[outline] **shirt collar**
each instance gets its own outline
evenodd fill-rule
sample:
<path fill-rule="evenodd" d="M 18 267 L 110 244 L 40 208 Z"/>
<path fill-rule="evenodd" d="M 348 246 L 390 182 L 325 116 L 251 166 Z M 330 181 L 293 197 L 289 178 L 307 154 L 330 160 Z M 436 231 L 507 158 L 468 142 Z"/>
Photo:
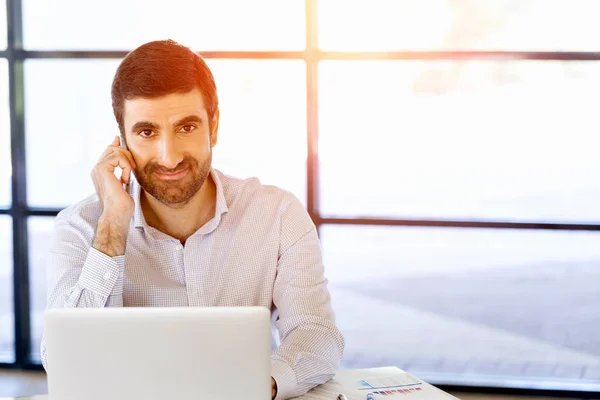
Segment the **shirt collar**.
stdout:
<path fill-rule="evenodd" d="M 215 216 L 208 222 L 197 231 L 196 234 L 206 234 L 211 232 L 215 230 L 219 224 L 223 215 L 229 211 L 226 198 L 221 174 L 213 168 L 211 168 L 210 175 L 215 183 L 216 189 L 216 195 Z"/>
<path fill-rule="evenodd" d="M 210 175 L 214 182 L 216 187 L 216 198 L 215 215 L 212 219 L 199 229 L 196 233 L 203 234 L 209 233 L 216 229 L 220 222 L 222 215 L 229 211 L 226 198 L 221 175 L 218 171 L 211 167 L 210 171 Z M 141 203 L 141 187 L 132 173 L 129 192 L 134 200 L 134 206 L 133 223 L 136 228 L 142 228 L 145 230 L 154 229 L 148 225 L 143 214 Z"/>

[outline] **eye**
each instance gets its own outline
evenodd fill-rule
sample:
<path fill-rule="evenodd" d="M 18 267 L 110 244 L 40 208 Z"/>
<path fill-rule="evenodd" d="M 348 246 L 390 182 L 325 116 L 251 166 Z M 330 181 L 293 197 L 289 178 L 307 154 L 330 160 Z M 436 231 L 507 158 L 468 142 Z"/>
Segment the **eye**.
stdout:
<path fill-rule="evenodd" d="M 184 125 L 181 130 L 186 133 L 189 133 L 195 130 L 197 128 L 193 125 Z"/>
<path fill-rule="evenodd" d="M 139 135 L 146 138 L 150 137 L 154 134 L 153 133 L 151 130 L 147 129 L 140 131 Z"/>

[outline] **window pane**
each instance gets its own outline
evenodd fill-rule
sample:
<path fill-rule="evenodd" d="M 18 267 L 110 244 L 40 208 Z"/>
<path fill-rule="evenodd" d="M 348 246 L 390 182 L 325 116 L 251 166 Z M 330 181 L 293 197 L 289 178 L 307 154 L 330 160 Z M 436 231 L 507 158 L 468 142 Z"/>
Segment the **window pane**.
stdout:
<path fill-rule="evenodd" d="M 0 49 L 6 49 L 7 47 L 7 29 L 6 6 L 6 0 L 0 0 Z"/>
<path fill-rule="evenodd" d="M 31 348 L 32 360 L 35 362 L 41 362 L 40 353 L 40 344 L 43 332 L 43 315 L 46 308 L 46 271 L 47 267 L 46 263 L 54 221 L 54 217 L 31 217 L 28 219 L 29 247 L 29 260 L 30 304 Z"/>
<path fill-rule="evenodd" d="M 119 60 L 26 60 L 25 65 L 25 111 L 28 182 L 27 180 L 28 201 L 31 206 L 44 207 L 63 207 L 77 202 L 94 193 L 94 189 L 90 176 L 91 170 L 106 147 L 119 132 L 112 111 L 110 92 L 112 82 Z"/>
<path fill-rule="evenodd" d="M 13 257 L 12 234 L 12 219 L 4 215 L 0 215 L 0 362 L 11 363 L 15 361 L 14 348 L 14 310 L 13 287 Z"/>
<path fill-rule="evenodd" d="M 219 94 L 220 108 L 219 140 L 214 152 L 214 166 L 228 174 L 239 177 L 257 176 L 262 183 L 276 185 L 294 193 L 301 201 L 306 202 L 306 97 L 305 65 L 303 61 L 283 60 L 206 60 L 214 74 Z"/>
<path fill-rule="evenodd" d="M 305 42 L 304 0 L 256 0 L 249 2 L 233 0 L 222 1 L 203 0 L 199 1 L 171 0 L 167 8 L 161 2 L 149 2 L 141 0 L 111 0 L 99 2 L 83 2 L 76 0 L 59 0 L 50 2 L 43 0 L 23 0 L 24 46 L 32 50 L 130 50 L 148 41 L 170 38 L 199 50 L 302 50 Z M 83 18 L 79 16 L 93 16 L 93 18 Z"/>
<path fill-rule="evenodd" d="M 600 360 L 600 293 L 597 289 L 600 282 L 600 245 L 600 233 L 522 230 L 382 227 L 324 225 L 321 231 L 325 263 L 338 324 L 347 339 L 342 368 L 357 368 L 386 365 L 396 365 L 424 377 L 451 374 L 464 374 L 459 378 L 448 375 L 447 380 L 474 378 L 498 380 L 541 378 L 548 382 L 576 379 L 600 382 L 597 372 Z"/>
<path fill-rule="evenodd" d="M 8 64 L 6 59 L 0 59 L 0 207 L 6 207 L 11 205 L 11 178 L 12 174 L 11 155 L 10 120 L 9 97 L 8 70 Z"/>
<path fill-rule="evenodd" d="M 600 4 L 595 0 L 550 1 L 546 0 L 467 0 L 463 1 L 445 0 L 375 0 L 367 2 L 352 2 L 340 0 L 323 0 L 318 2 L 319 38 L 320 47 L 325 50 L 342 51 L 444 50 L 480 50 L 599 51 L 600 45 L 595 39 L 600 33 L 600 28 L 595 17 L 600 10 Z"/>
<path fill-rule="evenodd" d="M 28 200 L 30 205 L 42 207 L 63 207 L 79 201 L 94 192 L 90 172 L 102 152 L 118 132 L 111 105 L 110 88 L 119 60 L 28 60 L 25 65 L 26 107 L 26 136 L 28 156 Z M 215 148 L 214 165 L 226 173 L 240 177 L 258 176 L 263 183 L 279 185 L 291 191 L 304 201 L 305 195 L 306 124 L 305 119 L 305 72 L 303 62 L 288 60 L 273 61 L 259 60 L 208 60 L 216 79 L 221 105 L 221 118 L 218 144 Z"/>
<path fill-rule="evenodd" d="M 322 61 L 320 76 L 320 147 L 322 212 L 328 215 L 351 216 L 366 215 L 417 218 L 482 219 L 598 222 L 600 218 L 600 186 L 592 184 L 598 180 L 600 169 L 596 153 L 600 143 L 596 128 L 596 105 L 600 103 L 600 62 L 509 61 L 503 62 L 471 61 L 463 62 L 379 61 Z"/>

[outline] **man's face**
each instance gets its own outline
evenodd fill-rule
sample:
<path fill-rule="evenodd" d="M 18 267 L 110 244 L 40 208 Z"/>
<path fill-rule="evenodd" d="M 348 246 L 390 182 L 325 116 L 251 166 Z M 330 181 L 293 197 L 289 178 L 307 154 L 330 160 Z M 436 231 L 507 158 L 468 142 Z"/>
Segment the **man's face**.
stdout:
<path fill-rule="evenodd" d="M 124 110 L 124 124 L 127 146 L 136 163 L 135 177 L 146 192 L 162 203 L 174 207 L 181 207 L 188 203 L 203 185 L 209 175 L 212 159 L 212 147 L 217 143 L 218 113 L 214 116 L 211 132 L 202 94 L 197 88 L 190 92 L 182 94 L 177 93 L 158 98 L 140 98 L 125 101 Z"/>

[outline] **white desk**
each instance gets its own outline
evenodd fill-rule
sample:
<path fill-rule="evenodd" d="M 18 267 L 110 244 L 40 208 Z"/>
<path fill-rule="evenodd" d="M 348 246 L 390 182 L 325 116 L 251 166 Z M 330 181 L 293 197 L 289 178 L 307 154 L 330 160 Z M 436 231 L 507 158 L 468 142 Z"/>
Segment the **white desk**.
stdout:
<path fill-rule="evenodd" d="M 299 398 L 299 400 L 330 399 L 335 399 L 339 393 L 344 392 L 348 398 L 364 398 L 365 392 L 361 390 L 360 395 L 357 395 L 357 391 L 352 389 L 356 383 L 365 377 L 388 376 L 400 374 L 404 374 L 404 371 L 395 367 L 384 367 L 382 368 L 352 370 L 343 370 L 338 372 L 333 380 L 312 390 L 306 395 Z M 419 399 L 452 400 L 450 399 L 458 400 L 457 398 L 446 393 L 432 386 L 425 382 L 421 381 L 420 385 L 423 391 L 410 396 L 412 398 Z M 48 400 L 48 395 L 41 395 L 37 396 L 12 398 L 0 398 L 0 400 Z M 400 400 L 406 396 L 403 395 L 390 396 L 390 398 Z"/>

